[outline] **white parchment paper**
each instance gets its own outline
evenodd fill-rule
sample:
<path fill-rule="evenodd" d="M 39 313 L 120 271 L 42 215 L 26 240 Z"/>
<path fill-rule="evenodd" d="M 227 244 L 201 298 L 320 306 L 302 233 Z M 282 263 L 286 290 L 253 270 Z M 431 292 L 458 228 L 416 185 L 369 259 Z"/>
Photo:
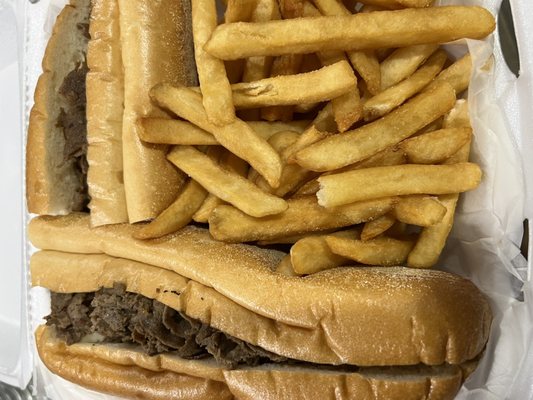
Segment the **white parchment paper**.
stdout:
<path fill-rule="evenodd" d="M 463 386 L 457 398 L 462 400 L 533 399 L 533 352 L 530 342 L 533 337 L 533 294 L 531 283 L 527 281 L 527 262 L 520 254 L 519 246 L 522 238 L 522 221 L 526 218 L 527 202 L 526 183 L 524 179 L 524 159 L 520 153 L 527 147 L 527 134 L 523 126 L 531 101 L 526 108 L 523 101 L 532 99 L 517 89 L 517 81 L 508 71 L 503 60 L 497 33 L 484 41 L 461 41 L 448 46 L 448 50 L 454 54 L 461 54 L 468 48 L 474 58 L 474 70 L 468 96 L 472 123 L 475 134 L 471 159 L 480 164 L 484 172 L 483 181 L 478 189 L 463 196 L 459 204 L 453 231 L 438 267 L 468 277 L 489 297 L 494 316 L 490 339 L 479 367 Z M 81 398 L 99 400 L 113 398 L 82 389 L 49 373 L 40 363 L 36 363 L 36 378 L 49 397 L 56 399 Z M 464 4 L 485 6 L 496 15 L 501 0 L 440 0 L 440 5 Z M 34 312 L 32 318 L 35 327 L 46 312 L 45 295 L 38 291 L 32 296 Z M 65 0 L 51 0 L 42 33 L 43 37 L 50 33 L 51 23 Z M 26 55 L 28 63 L 40 63 L 39 52 L 34 51 Z M 33 69 L 27 90 L 31 94 L 36 77 Z M 516 30 L 527 32 L 527 26 L 521 25 Z M 26 107 L 31 107 L 31 96 Z"/>

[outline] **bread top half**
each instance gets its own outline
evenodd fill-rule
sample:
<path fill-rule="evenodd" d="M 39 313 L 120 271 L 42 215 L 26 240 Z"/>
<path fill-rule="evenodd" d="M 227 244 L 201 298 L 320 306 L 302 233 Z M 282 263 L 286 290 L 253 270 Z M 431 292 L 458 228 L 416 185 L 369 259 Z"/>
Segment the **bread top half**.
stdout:
<path fill-rule="evenodd" d="M 227 244 L 214 241 L 206 230 L 190 226 L 166 238 L 149 241 L 134 240 L 131 235 L 139 226 L 123 224 L 90 229 L 88 215 L 74 214 L 64 217 L 38 217 L 30 223 L 29 232 L 32 243 L 39 248 L 62 253 L 77 253 L 76 261 L 60 262 L 62 255 L 55 262 L 41 261 L 42 265 L 62 265 L 65 272 L 50 275 L 62 291 L 92 291 L 119 279 L 135 292 L 141 289 L 139 285 L 144 282 L 142 294 L 184 311 L 190 316 L 217 326 L 223 331 L 278 354 L 319 363 L 365 365 L 460 364 L 479 355 L 487 342 L 491 319 L 490 308 L 484 295 L 469 281 L 458 276 L 438 271 L 401 268 L 355 267 L 339 268 L 304 277 L 289 277 L 273 272 L 283 253 L 242 244 Z M 123 263 L 130 265 L 130 272 L 117 272 L 110 277 L 107 272 L 95 273 L 93 279 L 81 278 L 84 268 L 76 268 L 71 279 L 67 279 L 68 265 L 87 265 L 93 262 L 84 254 L 95 254 L 103 258 L 95 262 L 97 270 L 102 264 Z M 167 285 L 166 276 L 173 285 L 180 281 L 192 295 L 172 297 L 172 293 L 161 292 L 162 285 Z M 50 282 L 37 281 L 34 274 L 34 283 L 56 290 Z M 155 275 L 150 279 L 138 271 L 151 270 Z M 37 254 L 32 261 L 32 268 L 38 258 Z M 92 286 L 83 288 L 84 284 L 90 282 Z"/>

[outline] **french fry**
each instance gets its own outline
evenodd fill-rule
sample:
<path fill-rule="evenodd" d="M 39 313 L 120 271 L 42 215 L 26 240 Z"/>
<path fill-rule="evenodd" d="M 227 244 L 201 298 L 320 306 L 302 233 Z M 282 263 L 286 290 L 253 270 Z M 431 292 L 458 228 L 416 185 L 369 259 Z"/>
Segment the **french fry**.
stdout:
<path fill-rule="evenodd" d="M 191 178 L 185 185 L 175 201 L 166 209 L 152 221 L 148 224 L 144 225 L 141 229 L 135 232 L 134 237 L 137 239 L 151 239 L 158 238 L 171 233 L 175 232 L 191 222 L 193 215 L 202 204 L 207 196 L 207 191 L 198 183 Z"/>
<path fill-rule="evenodd" d="M 444 116 L 442 124 L 443 128 L 471 128 L 470 118 L 469 113 L 468 106 L 468 102 L 463 99 L 459 99 L 452 110 Z"/>
<path fill-rule="evenodd" d="M 407 263 L 408 266 L 418 268 L 429 268 L 436 264 L 445 245 L 448 236 L 453 225 L 455 210 L 460 195 L 456 194 L 439 196 L 439 201 L 445 206 L 447 211 L 441 222 L 422 230 L 416 243 L 408 258 Z M 471 128 L 468 113 L 468 103 L 464 100 L 458 100 L 455 107 L 444 119 L 444 126 L 447 128 Z M 470 149 L 470 141 L 445 162 L 451 164 L 468 161 Z"/>
<path fill-rule="evenodd" d="M 264 192 L 241 176 L 236 173 L 220 167 L 217 163 L 201 152 L 190 146 L 175 146 L 167 156 L 171 162 L 199 183 L 206 189 L 221 199 L 233 205 L 248 214 L 258 217 L 262 217 L 268 215 L 277 214 L 286 210 L 288 206 L 284 200 Z"/>
<path fill-rule="evenodd" d="M 428 88 L 432 87 L 440 82 L 447 82 L 453 87 L 457 94 L 459 94 L 468 88 L 469 83 L 472 70 L 472 62 L 471 55 L 468 53 L 460 59 L 444 70 L 437 76 L 432 84 Z"/>
<path fill-rule="evenodd" d="M 396 219 L 407 224 L 426 227 L 434 225 L 441 221 L 446 213 L 446 207 L 443 206 L 436 197 L 421 195 L 414 195 L 410 196 L 402 196 L 395 206 L 393 213 Z"/>
<path fill-rule="evenodd" d="M 401 165 L 406 163 L 407 159 L 403 151 L 396 146 L 391 146 L 355 164 L 345 167 L 344 166 L 345 170 L 349 170 L 369 168 L 373 167 L 382 166 L 386 166 Z M 337 172 L 341 172 L 340 170 Z"/>
<path fill-rule="evenodd" d="M 290 252 L 291 264 L 295 273 L 301 275 L 314 273 L 344 265 L 348 265 L 352 262 L 347 258 L 336 255 L 331 252 L 327 244 L 324 236 L 316 236 L 304 237 L 295 243 L 291 248 Z M 356 239 L 359 235 L 358 230 L 348 230 L 329 234 L 332 236 L 344 238 L 349 238 Z"/>
<path fill-rule="evenodd" d="M 295 272 L 291 263 L 291 258 L 289 254 L 282 258 L 282 259 L 276 268 L 276 272 L 283 275 L 288 276 L 298 276 Z"/>
<path fill-rule="evenodd" d="M 233 104 L 230 84 L 226 74 L 224 62 L 212 56 L 204 50 L 204 46 L 217 26 L 217 16 L 216 5 L 213 0 L 191 0 L 192 12 L 192 25 L 196 64 L 197 68 L 200 85 L 203 97 L 203 105 L 209 121 L 215 125 L 220 126 L 228 124 L 233 122 L 235 118 L 235 110 Z"/>
<path fill-rule="evenodd" d="M 200 223 L 207 223 L 210 213 L 219 205 L 227 203 L 211 193 L 210 192 L 200 207 L 193 216 L 193 220 Z M 223 167 L 244 177 L 248 171 L 248 164 L 243 160 L 228 151 L 226 151 L 219 160 L 219 164 Z"/>
<path fill-rule="evenodd" d="M 350 61 L 355 69 L 366 83 L 368 90 L 374 95 L 378 93 L 380 89 L 380 66 L 375 54 L 372 50 L 364 50 L 362 51 L 349 51 L 348 54 Z M 323 15 L 328 16 L 344 16 L 351 15 L 351 12 L 342 4 L 335 0 L 315 0 L 315 4 Z"/>
<path fill-rule="evenodd" d="M 398 145 L 405 153 L 410 163 L 421 164 L 436 164 L 445 160 L 454 154 L 470 140 L 472 132 L 471 128 L 448 128 L 427 133 L 407 139 Z"/>
<path fill-rule="evenodd" d="M 326 234 L 335 232 L 335 230 L 325 230 L 327 231 L 315 232 L 308 232 L 301 234 L 275 238 L 271 240 L 263 240 L 257 241 L 257 245 L 264 246 L 275 244 L 293 244 L 302 239 L 308 237 L 325 235 Z"/>
<path fill-rule="evenodd" d="M 300 136 L 297 132 L 285 131 L 287 132 L 281 132 L 271 137 L 269 143 L 281 154 L 283 163 L 283 168 L 280 180 L 280 185 L 276 188 L 271 188 L 264 179 L 251 171 L 248 178 L 262 189 L 279 197 L 283 197 L 297 188 L 304 182 L 312 178 L 317 174 L 301 168 L 298 164 L 287 164 L 286 159 L 291 153 L 287 154 L 287 149 L 289 149 L 299 140 Z"/>
<path fill-rule="evenodd" d="M 495 26 L 495 20 L 490 12 L 480 7 L 451 6 L 376 12 L 334 17 L 320 17 L 312 19 L 300 18 L 259 23 L 236 23 L 219 25 L 204 48 L 209 54 L 220 59 L 237 59 L 245 57 L 290 54 L 303 54 L 326 50 L 360 50 L 384 47 L 399 47 L 422 44 L 447 42 L 462 38 L 481 39 L 491 33 Z"/>
<path fill-rule="evenodd" d="M 342 95 L 331 99 L 334 118 L 339 132 L 345 132 L 362 117 L 362 110 L 363 106 L 361 100 L 357 84 L 357 80 L 353 74 L 355 79 L 352 85 L 348 91 Z M 349 65 L 343 52 L 319 52 L 319 57 L 324 66 L 333 65 L 339 62 L 343 62 Z"/>
<path fill-rule="evenodd" d="M 354 68 L 359 74 L 366 84 L 366 87 L 372 95 L 379 93 L 381 86 L 381 73 L 379 61 L 374 50 L 370 49 L 365 50 L 355 51 L 348 51 L 348 56 L 351 63 Z"/>
<path fill-rule="evenodd" d="M 220 127 L 209 122 L 201 101 L 201 95 L 188 88 L 180 87 L 173 87 L 167 84 L 159 84 L 151 90 L 151 97 L 162 106 L 172 111 L 181 117 L 188 120 L 199 127 L 213 134 L 219 143 L 239 157 L 245 160 L 267 180 L 271 186 L 276 187 L 279 183 L 282 167 L 280 158 L 276 151 L 247 124 L 237 118 L 230 124 Z"/>
<path fill-rule="evenodd" d="M 390 196 L 417 194 L 441 194 L 458 193 L 474 189 L 480 184 L 482 172 L 478 165 L 470 163 L 460 163 L 451 165 L 424 165 L 410 164 L 395 166 L 378 167 L 356 170 L 329 175 L 323 175 L 318 178 L 320 189 L 317 193 L 319 204 L 325 207 L 334 207 L 355 202 Z"/>
<path fill-rule="evenodd" d="M 384 215 L 371 221 L 366 222 L 361 233 L 361 241 L 367 241 L 376 238 L 384 233 L 393 226 L 397 219 L 390 213 Z"/>
<path fill-rule="evenodd" d="M 455 94 L 450 85 L 444 83 L 429 91 L 424 91 L 406 103 L 380 119 L 354 130 L 346 132 L 340 135 L 334 135 L 299 151 L 294 157 L 296 162 L 306 169 L 317 171 L 325 171 L 337 169 L 365 159 L 387 148 L 396 144 L 410 136 L 451 109 L 455 102 Z"/>
<path fill-rule="evenodd" d="M 319 184 L 317 179 L 312 179 L 304 184 L 298 189 L 295 192 L 292 196 L 293 197 L 297 197 L 310 195 L 314 195 L 320 188 Z"/>
<path fill-rule="evenodd" d="M 248 122 L 251 128 L 258 134 L 266 140 L 267 140 L 276 133 L 289 130 L 301 133 L 305 131 L 312 121 L 309 120 L 296 120 L 287 122 L 277 121 L 270 122 L 266 121 L 252 121 Z"/>
<path fill-rule="evenodd" d="M 368 221 L 389 212 L 396 202 L 396 198 L 386 198 L 365 202 L 354 203 L 341 207 L 326 209 L 318 205 L 315 195 L 287 200 L 288 209 L 280 214 L 261 218 L 250 217 L 234 207 L 223 205 L 216 208 L 209 218 L 209 227 L 211 235 L 217 240 L 228 242 L 245 242 L 263 240 L 269 240 L 309 232 L 315 232 L 344 227 Z"/>
<path fill-rule="evenodd" d="M 423 44 L 406 47 L 402 47 L 396 50 L 385 59 L 380 65 L 381 75 L 381 90 L 384 90 L 402 81 L 414 73 L 430 56 L 433 53 L 438 49 L 438 45 L 434 44 Z"/>
<path fill-rule="evenodd" d="M 415 133 L 412 137 L 418 136 L 425 133 L 431 132 L 437 130 L 442 129 L 443 125 L 443 119 L 444 115 L 426 126 Z"/>
<path fill-rule="evenodd" d="M 401 240 L 385 237 L 381 237 L 366 241 L 354 240 L 330 236 L 325 239 L 332 253 L 336 254 L 366 265 L 395 266 L 404 264 L 414 244 L 413 240 Z"/>
<path fill-rule="evenodd" d="M 243 21 L 250 21 L 254 10 L 256 7 L 257 0 L 228 0 L 227 2 L 226 9 L 224 15 L 224 22 L 227 23 Z"/>
<path fill-rule="evenodd" d="M 269 77 L 272 65 L 273 59 L 272 57 L 257 56 L 259 57 L 251 57 L 244 60 L 242 79 L 243 82 L 248 82 L 257 81 Z M 251 22 L 262 22 L 281 19 L 281 17 L 277 0 L 258 0 L 257 5 L 253 11 L 251 18 Z M 260 119 L 260 110 L 248 109 L 239 111 L 239 114 L 242 118 L 250 120 L 256 120 Z"/>
<path fill-rule="evenodd" d="M 431 6 L 434 0 L 362 0 L 361 3 L 366 4 L 393 9 L 400 7 L 405 7 L 420 8 L 427 7 Z"/>
<path fill-rule="evenodd" d="M 285 149 L 291 146 L 301 135 L 297 132 L 290 130 L 282 131 L 276 133 L 267 140 L 278 153 L 282 153 Z"/>
<path fill-rule="evenodd" d="M 141 140 L 149 143 L 164 144 L 187 145 L 217 145 L 219 144 L 213 135 L 206 131 L 187 121 L 171 119 L 155 118 L 145 118 L 140 120 L 141 127 L 139 134 Z"/>
<path fill-rule="evenodd" d="M 458 194 L 450 194 L 448 195 L 439 196 L 440 201 L 446 209 L 446 213 L 441 222 L 432 226 L 423 229 L 420 234 L 417 242 L 407 258 L 407 266 L 417 268 L 429 268 L 436 264 L 445 245 L 448 236 L 453 225 L 453 219 L 458 199 Z"/>
<path fill-rule="evenodd" d="M 149 143 L 181 145 L 218 145 L 219 143 L 212 134 L 187 121 L 158 118 L 145 118 L 140 120 L 141 128 L 139 135 L 142 140 Z M 310 122 L 306 120 L 296 120 L 298 121 L 282 122 L 252 121 L 247 123 L 258 135 L 267 140 L 276 133 L 289 130 L 296 132 L 303 132 Z"/>
<path fill-rule="evenodd" d="M 288 54 L 284 55 L 281 55 L 273 60 L 271 71 L 271 77 L 297 74 L 300 70 L 303 59 L 303 55 L 299 54 Z M 294 107 L 290 106 L 269 106 L 261 109 L 261 118 L 270 121 L 274 121 L 278 120 L 285 121 L 292 119 Z M 302 16 L 303 10 L 303 0 L 279 0 L 280 12 L 283 19 L 298 18 Z"/>
<path fill-rule="evenodd" d="M 239 83 L 231 85 L 234 104 L 236 108 L 249 108 L 279 105 L 292 105 L 302 103 L 315 103 L 330 100 L 338 97 L 353 89 L 357 82 L 353 71 L 348 62 L 342 60 L 315 71 L 291 75 L 282 75 L 257 81 Z"/>
<path fill-rule="evenodd" d="M 246 58 L 243 75 L 243 82 L 257 81 L 265 78 L 269 76 L 272 63 L 272 57 L 259 57 L 251 57 L 247 59 Z M 279 20 L 281 17 L 277 0 L 258 0 L 256 8 L 252 12 L 251 20 L 254 22 L 264 22 L 274 20 Z"/>
<path fill-rule="evenodd" d="M 415 72 L 410 76 L 404 80 L 392 86 L 371 98 L 363 105 L 363 113 L 365 121 L 371 121 L 380 117 L 386 114 L 403 103 L 421 90 L 430 83 L 433 79 L 441 70 L 447 58 L 446 53 L 442 50 L 438 50 Z"/>

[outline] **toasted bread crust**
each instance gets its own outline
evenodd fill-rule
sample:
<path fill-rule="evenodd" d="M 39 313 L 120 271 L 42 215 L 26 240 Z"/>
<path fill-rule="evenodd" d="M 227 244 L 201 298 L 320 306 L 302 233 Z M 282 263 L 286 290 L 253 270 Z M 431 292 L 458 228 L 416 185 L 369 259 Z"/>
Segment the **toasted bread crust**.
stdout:
<path fill-rule="evenodd" d="M 119 362 L 122 356 L 121 350 L 109 349 L 112 361 L 92 355 L 89 345 L 88 353 L 81 355 L 71 351 L 64 343 L 54 338 L 48 330 L 41 326 L 36 333 L 36 340 L 38 352 L 41 359 L 50 371 L 72 382 L 93 390 L 134 399 L 151 400 L 162 400 L 175 399 L 192 400 L 229 399 L 233 398 L 227 387 L 224 383 L 167 370 L 160 370 L 156 371 L 140 367 L 133 363 L 124 365 L 113 361 L 118 358 Z"/>
<path fill-rule="evenodd" d="M 190 2 L 186 0 L 181 1 L 169 0 L 152 1 L 149 8 L 145 0 L 119 0 L 121 41 L 124 70 L 124 96 L 123 141 L 124 181 L 128 214 L 130 223 L 151 219 L 158 215 L 174 201 L 184 180 L 184 175 L 173 166 L 165 157 L 169 146 L 149 144 L 141 141 L 139 137 L 141 126 L 139 120 L 144 117 L 169 117 L 152 103 L 149 94 L 150 88 L 161 82 L 187 86 L 197 84 L 192 45 L 190 14 Z"/>
<path fill-rule="evenodd" d="M 399 368 L 366 368 L 356 372 L 330 371 L 318 368 L 307 368 L 269 364 L 260 367 L 226 370 L 212 365 L 208 360 L 181 360 L 171 355 L 148 357 L 125 345 L 95 344 L 80 343 L 68 346 L 56 337 L 52 328 L 40 326 L 35 335 L 40 358 L 51 371 L 73 382 L 91 389 L 132 398 L 155 399 L 225 399 L 229 398 L 244 399 L 309 399 L 342 400 L 355 399 L 400 400 L 411 399 L 450 400 L 454 398 L 464 378 L 459 366 Z M 209 379 L 213 374 L 221 380 Z M 194 370 L 189 365 L 195 365 Z"/>
<path fill-rule="evenodd" d="M 92 5 L 90 28 L 91 39 L 88 45 L 87 63 L 89 70 L 86 81 L 87 97 L 87 134 L 88 146 L 87 159 L 89 167 L 87 178 L 88 188 L 91 199 L 89 206 L 91 213 L 91 222 L 93 226 L 108 224 L 128 222 L 124 184 L 122 146 L 122 121 L 124 110 L 124 81 L 120 37 L 118 0 L 93 0 Z"/>

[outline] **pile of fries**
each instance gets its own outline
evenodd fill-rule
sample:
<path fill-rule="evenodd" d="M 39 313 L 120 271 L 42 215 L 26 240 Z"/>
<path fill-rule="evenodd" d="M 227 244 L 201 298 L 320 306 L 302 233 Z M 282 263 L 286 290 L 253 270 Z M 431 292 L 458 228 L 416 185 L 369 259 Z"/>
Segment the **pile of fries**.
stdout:
<path fill-rule="evenodd" d="M 174 145 L 167 158 L 190 177 L 174 203 L 136 235 L 141 239 L 152 239 L 174 232 L 192 221 L 208 224 L 212 237 L 224 242 L 255 242 L 259 245 L 290 245 L 290 252 L 277 269 L 284 274 L 304 275 L 343 265 L 402 265 L 426 269 L 436 264 L 451 229 L 459 193 L 477 188 L 482 176 L 479 166 L 468 162 L 472 134 L 466 101 L 458 99 L 468 87 L 472 68 L 469 54 L 455 61 L 438 45 L 461 37 L 483 38 L 493 30 L 493 17 L 480 7 L 432 7 L 429 0 L 368 0 L 363 2 L 327 0 L 227 0 L 224 22 L 218 24 L 215 0 L 192 0 L 193 36 L 200 88 L 176 87 L 162 83 L 151 89 L 152 101 L 175 114 L 179 119 L 143 119 L 142 141 Z"/>

